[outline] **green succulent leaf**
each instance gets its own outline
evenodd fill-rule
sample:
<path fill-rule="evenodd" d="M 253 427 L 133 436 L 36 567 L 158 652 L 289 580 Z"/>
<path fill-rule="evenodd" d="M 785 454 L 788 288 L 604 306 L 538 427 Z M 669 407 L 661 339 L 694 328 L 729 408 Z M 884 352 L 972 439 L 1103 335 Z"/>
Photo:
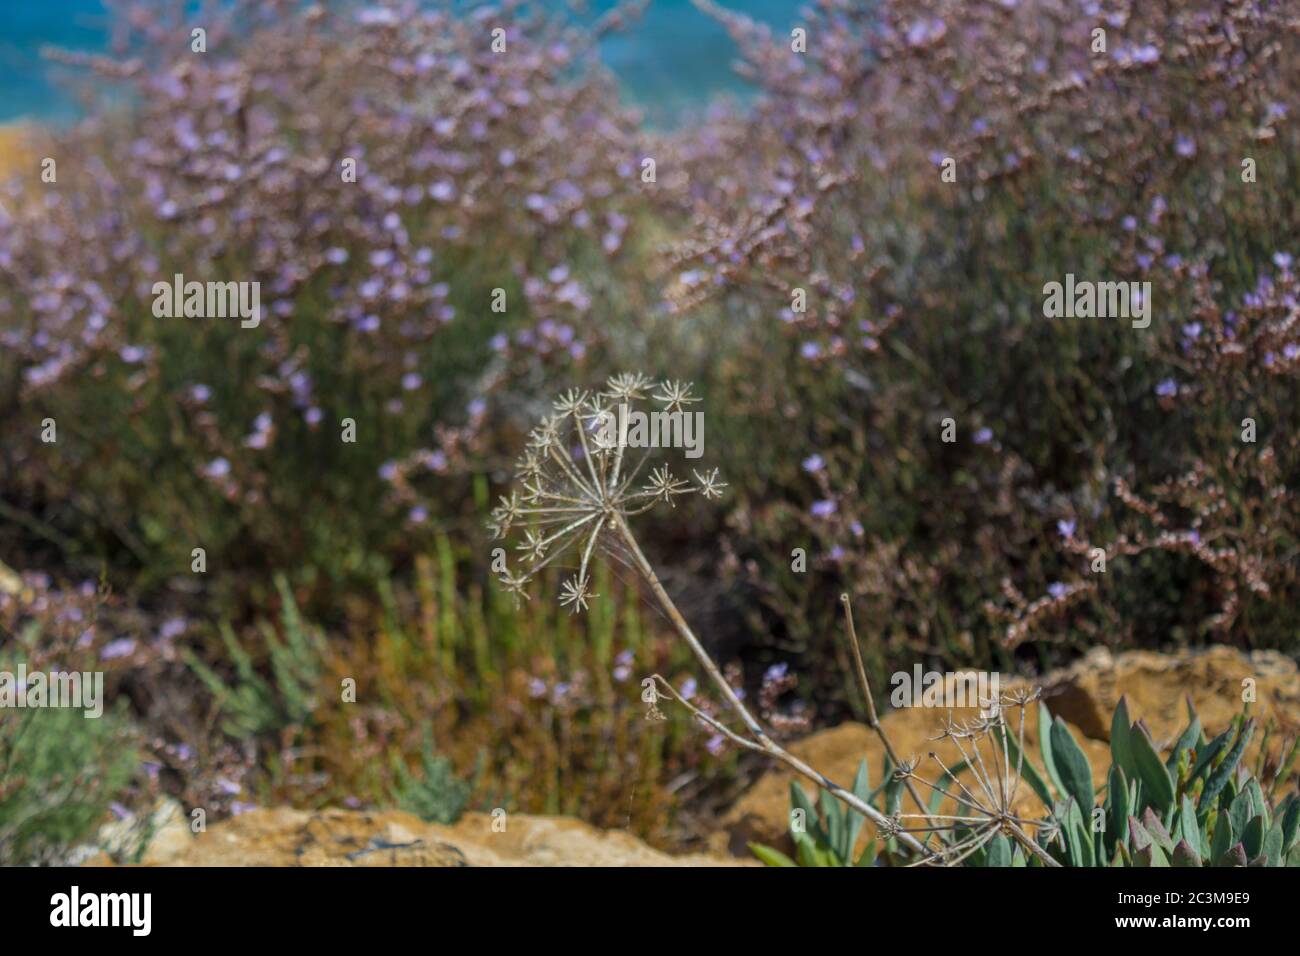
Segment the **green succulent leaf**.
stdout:
<path fill-rule="evenodd" d="M 1174 867 L 1189 867 L 1198 868 L 1202 865 L 1201 858 L 1194 848 L 1184 839 L 1180 841 L 1175 845 L 1171 860 Z"/>
<path fill-rule="evenodd" d="M 1067 793 L 1060 778 L 1055 762 L 1051 738 L 1052 716 L 1045 703 L 1040 700 L 1038 706 L 1038 739 L 1040 751 L 1046 773 L 1056 794 L 1063 795 Z"/>
<path fill-rule="evenodd" d="M 1231 775 L 1240 759 L 1253 732 L 1254 720 L 1245 723 L 1231 749 L 1221 763 L 1210 773 L 1199 801 L 1203 812 L 1207 812 L 1212 802 L 1227 785 Z"/>
<path fill-rule="evenodd" d="M 1110 846 L 1125 842 L 1128 836 L 1128 817 L 1132 807 L 1129 801 L 1129 792 L 1122 768 L 1116 763 L 1111 766 L 1108 779 L 1107 798 L 1107 834 Z"/>
<path fill-rule="evenodd" d="M 1149 736 L 1139 724 L 1129 738 L 1137 774 L 1143 788 L 1142 805 L 1146 807 L 1155 806 L 1163 809 L 1172 805 L 1174 798 L 1174 782 L 1164 764 L 1160 759 Z"/>
<path fill-rule="evenodd" d="M 1238 842 L 1231 847 L 1224 856 L 1215 862 L 1215 866 L 1226 867 L 1248 866 L 1248 858 L 1246 854 L 1242 843 Z"/>
<path fill-rule="evenodd" d="M 1167 854 L 1173 851 L 1174 841 L 1163 824 L 1149 806 L 1144 812 L 1142 820 L 1143 826 L 1153 839 Z"/>
<path fill-rule="evenodd" d="M 783 853 L 773 848 L 768 846 L 750 842 L 747 847 L 753 855 L 768 867 L 797 867 L 798 864 Z"/>
<path fill-rule="evenodd" d="M 987 855 L 985 865 L 989 867 L 1005 868 L 1012 866 L 1012 856 L 1010 843 L 1004 835 L 998 834 L 989 843 L 987 847 Z"/>
<path fill-rule="evenodd" d="M 1265 859 L 1265 865 L 1271 867 L 1281 866 L 1283 855 L 1283 835 L 1280 823 L 1275 823 L 1266 833 L 1263 842 L 1260 855 Z"/>
<path fill-rule="evenodd" d="M 1130 739 L 1132 732 L 1132 727 L 1127 708 L 1126 698 L 1121 698 L 1112 717 L 1110 737 L 1110 747 L 1114 764 L 1123 770 L 1126 778 L 1131 780 L 1137 778 L 1137 770 Z"/>
<path fill-rule="evenodd" d="M 1300 797 L 1293 793 L 1289 797 L 1280 813 L 1283 836 L 1283 852 L 1288 852 L 1296 845 L 1297 833 L 1300 829 Z"/>
<path fill-rule="evenodd" d="M 1202 840 L 1201 829 L 1197 818 L 1195 805 L 1189 796 L 1184 793 L 1179 814 L 1177 833 L 1196 853 L 1199 858 L 1209 856 L 1209 848 Z"/>
<path fill-rule="evenodd" d="M 1189 751 L 1198 746 L 1202 738 L 1202 727 L 1198 717 L 1193 717 L 1189 725 L 1175 744 L 1166 762 L 1166 767 L 1171 773 L 1176 775 L 1180 757 L 1185 751 Z"/>
<path fill-rule="evenodd" d="M 1236 840 L 1236 835 L 1233 830 L 1231 818 L 1228 814 L 1220 813 L 1216 820 L 1211 849 L 1210 856 L 1216 866 L 1220 864 Z"/>
<path fill-rule="evenodd" d="M 1081 812 L 1090 811 L 1094 803 L 1091 767 L 1086 755 L 1074 739 L 1067 725 L 1057 716 L 1051 725 L 1051 752 L 1058 772 L 1060 784 L 1066 793 L 1073 796 Z"/>
<path fill-rule="evenodd" d="M 1263 847 L 1265 833 L 1263 817 L 1256 816 L 1251 818 L 1244 831 L 1242 839 L 1243 848 L 1248 859 L 1253 859 L 1260 854 Z"/>
<path fill-rule="evenodd" d="M 1209 774 L 1213 764 L 1214 759 L 1231 740 L 1234 732 L 1231 727 L 1202 747 L 1197 748 L 1196 758 L 1189 776 L 1189 785 L 1198 779 Z"/>

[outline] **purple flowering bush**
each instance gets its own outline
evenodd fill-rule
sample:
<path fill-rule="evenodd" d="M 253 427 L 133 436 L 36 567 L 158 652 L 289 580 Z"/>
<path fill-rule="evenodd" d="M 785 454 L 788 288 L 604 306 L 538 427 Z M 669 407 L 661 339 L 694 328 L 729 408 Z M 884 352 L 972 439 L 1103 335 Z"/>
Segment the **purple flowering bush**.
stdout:
<path fill-rule="evenodd" d="M 134 59 L 94 67 L 127 86 L 130 103 L 44 145 L 59 163 L 58 187 L 10 191 L 0 232 L 0 299 L 5 419 L 15 426 L 6 445 L 5 497 L 44 526 L 77 537 L 85 557 L 109 559 L 119 581 L 135 570 L 143 587 L 188 570 L 191 548 L 205 547 L 211 563 L 248 573 L 288 565 L 338 580 L 409 554 L 408 532 L 457 511 L 470 492 L 454 465 L 476 449 L 490 400 L 509 383 L 562 375 L 600 345 L 602 327 L 591 317 L 627 307 L 607 287 L 632 229 L 636 130 L 616 104 L 611 82 L 590 63 L 590 37 L 504 9 L 466 18 L 402 8 L 326 11 L 290 3 L 247 3 L 210 23 L 204 57 L 175 42 L 177 24 L 124 7 Z M 187 281 L 260 282 L 261 317 L 253 329 L 236 319 L 157 316 L 153 286 Z M 495 55 L 482 40 L 496 20 L 507 24 L 511 55 Z M 42 444 L 39 425 L 48 416 L 59 427 L 58 445 Z M 342 440 L 347 419 L 356 424 L 354 442 Z M 491 309 L 498 288 L 505 310 Z"/>
<path fill-rule="evenodd" d="M 1217 4 L 884 2 L 876 6 L 824 0 L 807 17 L 808 53 L 791 53 L 789 39 L 715 8 L 739 42 L 763 95 L 752 118 L 714 126 L 682 155 L 692 171 L 692 227 L 678 239 L 668 300 L 683 319 L 745 324 L 739 348 L 699 363 L 706 394 L 737 412 L 717 421 L 711 440 L 726 444 L 736 501 L 725 546 L 760 599 L 754 622 L 805 649 L 812 682 L 829 692 L 842 685 L 830 647 L 836 593 L 847 586 L 873 603 L 869 645 L 882 663 L 921 657 L 998 667 L 1015 649 L 1029 666 L 1046 666 L 1082 646 L 1222 642 L 1294 649 L 1300 516 L 1294 485 L 1300 462 L 1293 422 L 1300 346 L 1293 258 L 1297 222 L 1292 105 L 1300 86 L 1293 4 L 1240 3 L 1228 22 Z M 1146 329 L 1119 318 L 1046 318 L 1042 289 L 1067 277 L 1151 282 L 1152 322 Z M 803 546 L 814 574 L 791 570 L 791 548 Z M 1093 571 L 1093 548 L 1105 549 L 1106 573 Z M 1097 28 L 1107 31 L 1105 53 L 1092 50 Z"/>

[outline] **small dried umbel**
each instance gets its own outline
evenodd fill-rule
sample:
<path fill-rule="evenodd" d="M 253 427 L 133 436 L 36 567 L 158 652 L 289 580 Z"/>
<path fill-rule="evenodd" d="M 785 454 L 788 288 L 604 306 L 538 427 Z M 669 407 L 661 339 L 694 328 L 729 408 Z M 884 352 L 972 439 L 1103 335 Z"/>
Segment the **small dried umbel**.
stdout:
<path fill-rule="evenodd" d="M 571 550 L 581 555 L 576 573 L 563 582 L 559 601 L 575 612 L 586 610 L 593 595 L 589 570 L 592 556 L 602 546 L 621 554 L 629 553 L 638 572 L 643 561 L 626 521 L 688 493 L 716 499 L 725 487 L 716 468 L 708 472 L 693 471 L 691 480 L 679 477 L 667 463 L 646 469 L 658 448 L 630 448 L 620 424 L 640 402 L 653 401 L 669 414 L 685 414 L 685 406 L 697 402 L 688 383 L 665 381 L 656 386 L 641 373 L 626 373 L 610 377 L 603 391 L 589 392 L 572 389 L 555 399 L 552 412 L 531 432 L 527 449 L 517 465 L 518 484 L 492 513 L 491 527 L 496 537 L 506 537 L 517 529 L 523 534 L 516 546 L 523 570 L 503 572 L 500 583 L 518 597 L 527 597 L 526 587 L 539 571 Z"/>

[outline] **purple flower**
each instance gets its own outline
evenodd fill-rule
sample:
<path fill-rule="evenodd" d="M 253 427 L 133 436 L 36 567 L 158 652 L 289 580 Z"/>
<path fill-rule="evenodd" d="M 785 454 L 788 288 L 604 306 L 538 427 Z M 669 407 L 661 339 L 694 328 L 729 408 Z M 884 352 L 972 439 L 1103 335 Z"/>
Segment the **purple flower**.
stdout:
<path fill-rule="evenodd" d="M 683 700 L 690 700 L 694 698 L 698 687 L 695 677 L 687 677 L 683 682 L 679 690 L 680 695 Z"/>
<path fill-rule="evenodd" d="M 185 632 L 188 627 L 188 621 L 183 617 L 173 617 L 166 620 L 160 628 L 158 636 L 161 641 L 168 642 L 173 640 Z"/>
<path fill-rule="evenodd" d="M 725 749 L 725 738 L 719 734 L 715 734 L 708 739 L 705 745 L 710 754 L 717 756 Z"/>
<path fill-rule="evenodd" d="M 1175 151 L 1180 157 L 1187 158 L 1194 156 L 1197 150 L 1195 141 L 1189 137 L 1182 134 L 1177 134 L 1175 142 Z"/>
<path fill-rule="evenodd" d="M 545 682 L 541 678 L 534 677 L 530 679 L 528 687 L 529 696 L 534 699 L 538 699 L 546 695 L 547 689 Z"/>
<path fill-rule="evenodd" d="M 782 680 L 788 675 L 788 662 L 779 662 L 768 667 L 764 673 L 763 680 L 766 683 Z"/>
<path fill-rule="evenodd" d="M 1070 592 L 1068 586 L 1060 582 L 1054 582 L 1049 585 L 1048 590 L 1049 595 L 1056 601 L 1060 599 Z"/>
<path fill-rule="evenodd" d="M 807 472 L 815 474 L 823 470 L 825 466 L 823 458 L 818 454 L 814 454 L 804 459 L 802 465 L 803 469 Z"/>
<path fill-rule="evenodd" d="M 817 517 L 828 517 L 834 514 L 837 510 L 837 506 L 835 502 L 831 500 L 821 500 L 814 502 L 811 508 L 811 513 Z"/>
<path fill-rule="evenodd" d="M 1158 396 L 1165 397 L 1169 397 L 1177 395 L 1178 387 L 1174 379 L 1168 378 L 1157 384 L 1155 388 L 1155 392 Z"/>
<path fill-rule="evenodd" d="M 100 650 L 100 660 L 112 660 L 127 656 L 134 652 L 137 642 L 131 638 L 122 638 L 108 643 Z"/>
<path fill-rule="evenodd" d="M 1285 271 L 1290 270 L 1293 262 L 1293 256 L 1284 252 L 1275 252 L 1272 258 L 1275 265 L 1280 269 Z"/>
<path fill-rule="evenodd" d="M 983 427 L 976 431 L 973 437 L 973 441 L 979 445 L 987 444 L 993 439 L 993 434 L 991 428 Z"/>
<path fill-rule="evenodd" d="M 1062 538 L 1070 539 L 1074 536 L 1078 525 L 1074 519 L 1059 519 L 1056 525 L 1058 533 Z"/>
<path fill-rule="evenodd" d="M 217 458 L 210 462 L 204 467 L 203 472 L 205 476 L 216 479 L 224 477 L 230 473 L 231 467 L 229 462 L 224 458 Z"/>

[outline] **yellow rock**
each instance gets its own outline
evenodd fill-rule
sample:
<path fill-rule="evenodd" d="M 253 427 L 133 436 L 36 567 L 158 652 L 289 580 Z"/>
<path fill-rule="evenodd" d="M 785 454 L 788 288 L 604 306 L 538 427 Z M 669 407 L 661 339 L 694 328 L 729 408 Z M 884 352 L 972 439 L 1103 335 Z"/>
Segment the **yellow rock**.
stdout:
<path fill-rule="evenodd" d="M 489 814 L 468 813 L 452 826 L 433 825 L 402 811 L 367 812 L 343 810 L 304 811 L 278 808 L 255 810 L 211 825 L 206 832 L 192 836 L 182 820 L 157 836 L 141 860 L 144 865 L 179 866 L 588 866 L 733 866 L 746 861 L 707 855 L 673 856 L 657 851 L 628 833 L 601 830 L 571 818 L 509 814 L 502 831 Z"/>
<path fill-rule="evenodd" d="M 23 124 L 0 125 L 0 179 L 5 178 L 19 169 L 23 163 L 33 158 L 31 140 L 31 128 Z"/>

